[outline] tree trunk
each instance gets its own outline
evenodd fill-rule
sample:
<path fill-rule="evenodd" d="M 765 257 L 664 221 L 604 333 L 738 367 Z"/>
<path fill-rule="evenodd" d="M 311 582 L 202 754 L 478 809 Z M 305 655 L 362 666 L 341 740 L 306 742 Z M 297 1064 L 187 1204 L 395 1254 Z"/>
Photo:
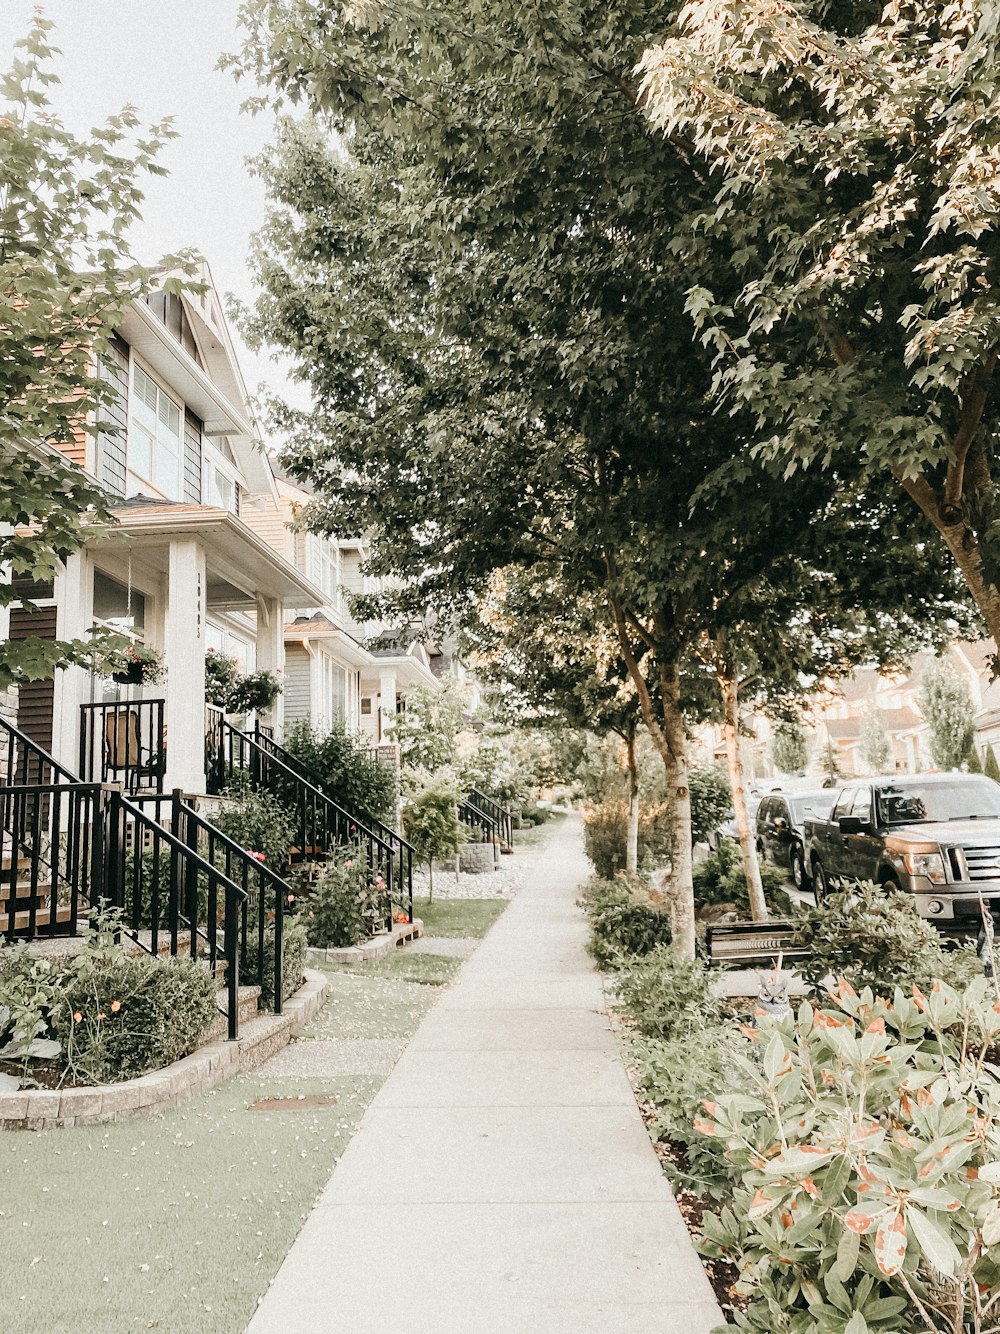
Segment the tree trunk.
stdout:
<path fill-rule="evenodd" d="M 428 900 L 429 904 L 433 902 L 433 858 L 430 858 L 428 862 L 429 880 L 429 891 Z"/>
<path fill-rule="evenodd" d="M 941 535 L 956 563 L 995 644 L 1000 648 L 1000 589 L 988 582 L 984 572 L 979 543 L 974 531 L 962 518 L 950 522 L 942 515 L 943 499 L 936 489 L 923 477 L 913 479 L 900 477 L 897 473 L 902 486 Z M 970 475 L 980 487 L 990 480 L 985 465 L 977 453 L 970 461 Z"/>
<path fill-rule="evenodd" d="M 668 799 L 672 807 L 673 837 L 670 901 L 673 944 L 682 958 L 694 959 L 696 949 L 695 913 L 694 908 L 691 807 L 688 779 L 687 737 L 681 708 L 679 673 L 675 665 L 661 668 L 663 708 L 662 731 L 667 749 L 662 752 L 665 766 Z"/>
<path fill-rule="evenodd" d="M 628 874 L 636 874 L 638 870 L 638 840 L 640 817 L 639 785 L 636 758 L 636 745 L 635 728 L 631 727 L 626 737 L 626 744 L 628 767 L 629 803 L 625 869 Z"/>
<path fill-rule="evenodd" d="M 751 826 L 746 796 L 739 729 L 739 711 L 738 680 L 734 669 L 719 667 L 718 678 L 724 705 L 724 736 L 726 748 L 728 773 L 752 917 L 754 921 L 767 921 L 768 913 L 762 883 L 754 830 Z"/>

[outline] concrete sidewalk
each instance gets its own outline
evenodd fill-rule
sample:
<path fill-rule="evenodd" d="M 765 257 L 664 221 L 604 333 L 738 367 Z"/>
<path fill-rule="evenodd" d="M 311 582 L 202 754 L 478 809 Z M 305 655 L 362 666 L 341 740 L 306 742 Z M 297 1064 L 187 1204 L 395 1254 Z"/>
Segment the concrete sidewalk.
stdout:
<path fill-rule="evenodd" d="M 536 855 L 526 885 L 422 1025 L 375 1100 L 249 1326 L 249 1334 L 702 1334 L 724 1323 L 646 1133 L 606 1017 L 600 978 L 585 952 L 586 924 L 574 901 L 589 869 L 580 848 L 579 823 L 570 819 Z"/>

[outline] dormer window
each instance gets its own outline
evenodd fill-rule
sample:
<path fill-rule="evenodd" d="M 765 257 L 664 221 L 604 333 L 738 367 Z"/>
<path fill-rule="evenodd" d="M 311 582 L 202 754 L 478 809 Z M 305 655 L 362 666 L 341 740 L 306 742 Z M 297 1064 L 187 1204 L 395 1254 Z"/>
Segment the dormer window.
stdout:
<path fill-rule="evenodd" d="M 182 415 L 180 409 L 139 366 L 133 365 L 133 389 L 130 407 L 128 445 L 128 471 L 136 481 L 147 484 L 168 499 L 175 500 L 182 498 Z"/>
<path fill-rule="evenodd" d="M 239 514 L 238 495 L 238 483 L 235 469 L 214 452 L 206 450 L 204 462 L 204 486 L 203 499 L 204 503 L 226 509 L 235 514 Z"/>

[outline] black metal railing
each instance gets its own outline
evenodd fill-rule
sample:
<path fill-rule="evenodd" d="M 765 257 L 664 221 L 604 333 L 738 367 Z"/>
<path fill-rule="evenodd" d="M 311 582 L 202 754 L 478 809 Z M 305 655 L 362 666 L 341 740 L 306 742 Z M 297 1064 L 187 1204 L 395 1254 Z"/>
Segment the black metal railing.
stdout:
<path fill-rule="evenodd" d="M 513 817 L 511 811 L 477 788 L 473 787 L 465 796 L 468 803 L 482 811 L 495 822 L 502 843 L 509 848 L 513 848 Z"/>
<path fill-rule="evenodd" d="M 80 777 L 62 765 L 15 726 L 4 719 L 0 719 L 0 782 L 12 785 L 50 785 L 60 783 L 80 783 Z"/>
<path fill-rule="evenodd" d="M 395 874 L 394 894 L 412 921 L 414 848 L 412 844 L 395 829 L 366 812 L 359 811 L 354 813 L 354 818 L 390 846 L 394 854 L 393 867 Z M 260 729 L 255 729 L 254 739 L 266 753 L 301 775 L 313 786 L 326 793 L 326 788 L 322 776 L 290 751 Z"/>
<path fill-rule="evenodd" d="M 240 932 L 247 896 L 241 886 L 201 853 L 194 811 L 183 807 L 178 824 L 171 828 L 121 794 L 115 786 L 102 788 L 102 819 L 95 824 L 95 837 L 102 839 L 103 884 L 92 883 L 92 892 L 100 888 L 99 898 L 122 911 L 122 934 L 151 954 L 186 955 L 205 964 L 213 977 L 224 986 L 225 1002 L 218 1007 L 227 1020 L 228 1038 L 236 1040 L 239 1029 L 240 958 L 245 952 Z M 275 956 L 280 973 L 280 952 L 276 947 Z"/>
<path fill-rule="evenodd" d="M 179 790 L 168 794 L 144 794 L 135 798 L 134 803 L 162 829 L 174 835 L 241 891 L 238 927 L 239 970 L 242 980 L 272 997 L 274 1014 L 282 1011 L 282 942 L 285 911 L 294 896 L 292 888 L 276 871 L 224 833 L 198 812 Z M 157 867 L 157 858 L 146 854 L 153 874 L 173 873 L 173 867 Z M 210 901 L 206 910 L 209 925 L 216 919 Z M 131 908 L 135 914 L 135 900 L 144 901 L 144 896 L 133 891 Z M 201 896 L 212 893 L 208 884 L 201 886 Z M 256 963 L 250 968 L 251 942 Z M 274 935 L 269 945 L 269 927 Z M 137 869 L 133 858 L 133 876 Z"/>
<path fill-rule="evenodd" d="M 210 713 L 206 729 L 206 765 L 209 793 L 220 794 L 244 781 L 275 796 L 289 810 L 294 824 L 296 841 L 292 851 L 292 860 L 301 863 L 323 863 L 339 849 L 356 845 L 366 861 L 373 886 L 381 878 L 384 889 L 383 916 L 387 929 L 391 930 L 397 905 L 412 918 L 412 886 L 402 903 L 393 846 L 272 752 L 253 735 L 240 731 L 217 709 Z"/>
<path fill-rule="evenodd" d="M 492 817 L 468 800 L 460 800 L 457 807 L 458 819 L 482 842 L 498 843 L 500 838 L 498 824 Z"/>
<path fill-rule="evenodd" d="M 153 699 L 131 702 L 96 703 L 81 706 L 79 772 L 84 781 L 121 784 L 128 795 L 149 791 L 161 792 L 166 768 L 165 699 Z"/>
<path fill-rule="evenodd" d="M 100 785 L 60 781 L 49 783 L 0 786 L 0 935 L 30 937 L 75 934 L 80 914 L 100 897 L 104 870 L 100 837 L 94 833 L 101 821 L 102 801 Z"/>

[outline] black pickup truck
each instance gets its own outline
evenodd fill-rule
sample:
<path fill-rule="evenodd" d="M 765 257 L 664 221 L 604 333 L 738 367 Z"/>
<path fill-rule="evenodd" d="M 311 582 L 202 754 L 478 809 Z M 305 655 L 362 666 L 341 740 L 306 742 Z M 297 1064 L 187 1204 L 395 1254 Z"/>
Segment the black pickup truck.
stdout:
<path fill-rule="evenodd" d="M 985 777 L 955 773 L 856 780 L 839 789 L 829 819 L 808 819 L 803 826 L 804 852 L 818 901 L 832 885 L 869 880 L 913 893 L 918 914 L 939 923 L 945 930 L 976 932 L 981 920 L 980 895 L 996 917 L 1000 912 L 1000 785 Z"/>

